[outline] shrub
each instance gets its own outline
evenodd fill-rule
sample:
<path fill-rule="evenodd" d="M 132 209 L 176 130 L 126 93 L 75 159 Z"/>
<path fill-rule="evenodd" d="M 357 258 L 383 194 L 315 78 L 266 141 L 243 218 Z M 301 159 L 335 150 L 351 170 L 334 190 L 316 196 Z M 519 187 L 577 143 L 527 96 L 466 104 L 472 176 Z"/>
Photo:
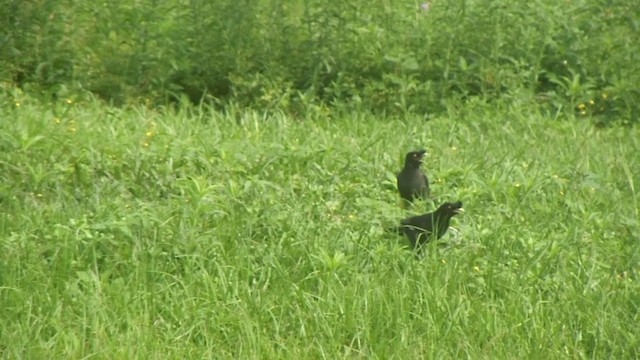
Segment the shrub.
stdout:
<path fill-rule="evenodd" d="M 551 113 L 573 113 L 606 122 L 618 119 L 631 123 L 638 119 L 637 99 L 640 67 L 636 58 L 640 45 L 633 39 L 639 27 L 640 9 L 622 0 L 484 2 L 467 0 L 432 3 L 427 10 L 413 4 L 356 1 L 341 3 L 319 0 L 302 2 L 264 1 L 179 2 L 175 1 L 84 3 L 72 0 L 41 1 L 24 5 L 9 1 L 0 6 L 5 21 L 1 28 L 4 52 L 0 56 L 3 81 L 56 93 L 61 85 L 87 91 L 120 104 L 143 97 L 162 103 L 186 95 L 193 103 L 202 101 L 300 113 L 317 106 L 359 108 L 385 114 L 434 114 L 445 110 L 450 103 L 475 96 L 490 100 L 527 92 Z"/>

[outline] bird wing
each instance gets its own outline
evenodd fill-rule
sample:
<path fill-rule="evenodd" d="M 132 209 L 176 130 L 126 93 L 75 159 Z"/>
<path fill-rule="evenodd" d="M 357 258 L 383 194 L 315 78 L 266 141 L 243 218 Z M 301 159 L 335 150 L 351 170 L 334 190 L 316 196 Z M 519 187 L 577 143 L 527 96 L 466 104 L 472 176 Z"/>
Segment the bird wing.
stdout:
<path fill-rule="evenodd" d="M 421 176 L 424 182 L 425 186 L 423 189 L 423 196 L 429 196 L 430 192 L 429 181 L 426 175 L 423 171 L 421 174 Z"/>
<path fill-rule="evenodd" d="M 401 221 L 401 229 L 409 239 L 414 247 L 427 241 L 433 231 L 433 223 L 432 214 L 426 214 L 424 215 L 416 216 L 405 219 Z"/>

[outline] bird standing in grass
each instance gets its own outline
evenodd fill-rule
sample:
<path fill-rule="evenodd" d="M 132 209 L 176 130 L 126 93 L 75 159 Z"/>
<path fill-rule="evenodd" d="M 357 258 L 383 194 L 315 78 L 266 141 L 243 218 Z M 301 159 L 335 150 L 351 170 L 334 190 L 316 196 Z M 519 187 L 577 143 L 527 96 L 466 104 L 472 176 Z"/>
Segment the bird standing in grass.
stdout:
<path fill-rule="evenodd" d="M 419 250 L 426 243 L 433 239 L 438 240 L 444 235 L 449 227 L 450 219 L 455 215 L 464 212 L 462 202 L 460 201 L 454 203 L 448 202 L 441 205 L 436 211 L 429 213 L 403 219 L 398 230 L 402 234 L 406 235 L 414 248 Z"/>
<path fill-rule="evenodd" d="M 426 150 L 418 150 L 416 151 L 412 151 L 406 154 L 404 166 L 397 176 L 397 184 L 400 195 L 403 199 L 411 203 L 416 199 L 426 199 L 430 192 L 428 179 L 420 167 L 423 161 L 423 158 L 426 153 Z"/>

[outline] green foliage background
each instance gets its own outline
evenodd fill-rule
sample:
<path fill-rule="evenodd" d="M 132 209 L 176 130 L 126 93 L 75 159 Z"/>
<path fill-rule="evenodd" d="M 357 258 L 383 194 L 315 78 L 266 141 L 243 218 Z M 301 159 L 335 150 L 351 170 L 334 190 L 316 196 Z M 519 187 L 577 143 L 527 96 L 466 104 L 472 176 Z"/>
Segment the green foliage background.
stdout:
<path fill-rule="evenodd" d="M 491 1 L 469 0 L 434 1 L 429 11 L 421 11 L 415 1 L 281 1 L 277 0 L 241 1 L 166 0 L 89 2 L 70 0 L 12 1 L 0 3 L 0 76 L 6 88 L 13 84 L 62 96 L 86 92 L 118 104 L 141 101 L 160 103 L 185 96 L 196 104 L 203 100 L 222 106 L 233 104 L 264 110 L 282 109 L 292 114 L 302 114 L 312 109 L 339 106 L 390 114 L 416 113 L 429 117 L 443 112 L 452 102 L 477 96 L 489 99 L 523 96 L 553 113 L 568 111 L 605 120 L 637 121 L 640 74 L 639 43 L 640 5 L 628 0 L 564 0 Z"/>

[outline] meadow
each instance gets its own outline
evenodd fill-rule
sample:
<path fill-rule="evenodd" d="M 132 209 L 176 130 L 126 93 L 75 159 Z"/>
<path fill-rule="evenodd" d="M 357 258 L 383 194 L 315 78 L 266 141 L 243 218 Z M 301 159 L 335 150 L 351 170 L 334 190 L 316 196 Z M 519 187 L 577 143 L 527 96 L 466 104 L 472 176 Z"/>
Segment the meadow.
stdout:
<path fill-rule="evenodd" d="M 68 98 L 44 103 L 25 96 L 15 96 L 11 105 L 0 108 L 0 304 L 0 355 L 8 359 L 68 358 L 72 359 L 339 358 L 406 359 L 410 358 L 537 359 L 631 359 L 639 357 L 640 233 L 637 186 L 640 182 L 640 134 L 637 127 L 595 127 L 586 119 L 544 114 L 526 105 L 469 101 L 429 121 L 419 116 L 380 117 L 365 113 L 310 113 L 306 119 L 295 119 L 285 114 L 189 107 L 160 110 L 143 106 L 112 107 L 99 101 L 76 102 Z M 403 239 L 384 230 L 406 215 L 430 211 L 440 202 L 460 199 L 467 212 L 451 221 L 458 234 L 451 232 L 428 248 L 424 257 L 416 260 Z M 400 206 L 394 179 L 406 151 L 424 146 L 429 152 L 424 166 L 433 183 L 433 199 L 404 211 Z"/>
<path fill-rule="evenodd" d="M 640 6 L 628 0 L 440 1 L 218 1 L 180 0 L 93 2 L 74 0 L 0 1 L 0 202 L 0 359 L 635 359 L 640 357 L 640 218 L 636 188 L 640 182 L 640 60 Z M 405 217 L 434 210 L 441 202 L 463 200 L 466 213 L 451 220 L 454 230 L 428 246 L 423 257 L 415 258 L 406 239 L 387 231 Z M 394 180 L 407 150 L 427 149 L 424 167 L 432 182 L 432 199 L 402 209 Z"/>

